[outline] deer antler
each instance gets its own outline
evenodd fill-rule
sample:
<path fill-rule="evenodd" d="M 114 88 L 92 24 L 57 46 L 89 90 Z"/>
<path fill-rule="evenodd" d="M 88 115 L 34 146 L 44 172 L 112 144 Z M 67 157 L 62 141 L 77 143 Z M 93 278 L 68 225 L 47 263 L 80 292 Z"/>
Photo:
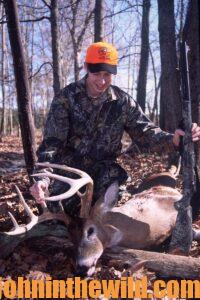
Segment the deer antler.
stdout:
<path fill-rule="evenodd" d="M 16 185 L 16 189 L 19 199 L 28 215 L 30 218 L 30 222 L 26 225 L 19 225 L 13 215 L 9 212 L 14 227 L 11 231 L 7 232 L 0 232 L 0 246 L 1 250 L 0 254 L 0 258 L 4 258 L 8 256 L 14 249 L 19 243 L 27 239 L 27 238 L 40 237 L 47 235 L 50 235 L 66 237 L 68 236 L 68 232 L 66 226 L 62 226 L 61 224 L 49 224 L 41 223 L 48 220 L 58 220 L 64 222 L 65 225 L 68 225 L 71 219 L 70 217 L 65 214 L 63 208 L 60 212 L 56 213 L 51 213 L 48 209 L 45 202 L 41 203 L 43 211 L 41 215 L 37 216 L 33 213 L 25 201 L 18 187 Z M 39 163 L 36 165 L 49 168 L 57 168 L 65 171 L 72 172 L 82 177 L 78 179 L 73 179 L 50 173 L 47 169 L 42 173 L 36 174 L 33 176 L 43 176 L 56 179 L 70 184 L 70 189 L 66 193 L 53 197 L 46 197 L 45 200 L 50 201 L 60 201 L 68 198 L 77 193 L 81 200 L 81 208 L 80 217 L 86 217 L 89 213 L 92 199 L 93 189 L 93 182 L 90 176 L 86 173 L 80 170 L 75 169 L 60 165 L 45 163 Z M 85 185 L 87 184 L 85 193 L 80 193 L 79 189 Z M 41 224 L 39 228 L 37 228 L 37 224 Z"/>
<path fill-rule="evenodd" d="M 13 230 L 6 232 L 0 232 L 0 258 L 4 258 L 8 257 L 19 244 L 24 241 L 30 238 L 41 237 L 48 235 L 56 236 L 57 237 L 68 238 L 68 231 L 66 225 L 68 225 L 71 218 L 65 214 L 63 210 L 57 213 L 52 213 L 47 209 L 46 203 L 42 203 L 43 212 L 40 216 L 36 216 L 31 210 L 25 201 L 18 187 L 15 187 L 21 203 L 26 211 L 30 218 L 30 222 L 26 225 L 19 225 L 13 215 L 9 213 L 14 226 Z M 64 226 L 60 224 L 44 224 L 48 220 L 58 220 L 64 222 Z"/>
<path fill-rule="evenodd" d="M 60 212 L 56 213 L 52 213 L 50 212 L 45 204 L 43 204 L 43 212 L 40 216 L 36 216 L 31 210 L 30 208 L 25 201 L 23 196 L 21 192 L 17 186 L 15 186 L 18 195 L 21 203 L 30 218 L 30 222 L 26 225 L 19 225 L 13 215 L 9 212 L 9 214 L 13 223 L 14 227 L 14 229 L 8 232 L 3 232 L 6 234 L 11 236 L 15 235 L 19 235 L 31 230 L 35 225 L 43 222 L 49 220 L 56 220 L 54 219 L 61 221 L 65 223 L 65 225 L 68 225 L 71 219 L 70 217 L 65 214 L 63 210 Z"/>
<path fill-rule="evenodd" d="M 53 174 L 50 172 L 46 170 L 42 173 L 38 173 L 31 176 L 38 177 L 46 177 L 59 180 L 60 181 L 67 183 L 70 185 L 70 189 L 66 192 L 57 196 L 45 197 L 44 201 L 60 201 L 64 199 L 66 199 L 72 196 L 76 193 L 78 194 L 78 195 L 81 199 L 81 208 L 80 217 L 86 217 L 88 216 L 91 205 L 92 198 L 93 192 L 93 181 L 91 177 L 85 172 L 80 170 L 62 165 L 46 163 L 37 163 L 36 165 L 38 166 L 50 168 L 54 168 L 65 171 L 74 173 L 80 176 L 82 178 L 74 179 L 65 177 L 57 174 Z M 79 192 L 79 189 L 85 185 L 87 185 L 85 193 L 83 194 Z"/>

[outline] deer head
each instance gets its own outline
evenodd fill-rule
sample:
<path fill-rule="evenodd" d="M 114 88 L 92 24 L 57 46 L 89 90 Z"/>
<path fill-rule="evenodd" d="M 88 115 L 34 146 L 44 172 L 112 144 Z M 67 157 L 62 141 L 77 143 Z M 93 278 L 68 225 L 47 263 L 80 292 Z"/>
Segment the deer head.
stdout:
<path fill-rule="evenodd" d="M 78 275 L 83 276 L 90 276 L 94 273 L 96 264 L 98 260 L 103 253 L 104 249 L 116 243 L 120 236 L 118 229 L 113 226 L 108 224 L 104 224 L 104 219 L 107 214 L 114 206 L 118 198 L 118 184 L 115 182 L 108 188 L 104 196 L 100 198 L 92 208 L 90 214 L 88 218 L 77 218 L 73 220 L 69 225 L 69 232 L 74 245 L 75 253 L 75 261 L 76 271 Z"/>

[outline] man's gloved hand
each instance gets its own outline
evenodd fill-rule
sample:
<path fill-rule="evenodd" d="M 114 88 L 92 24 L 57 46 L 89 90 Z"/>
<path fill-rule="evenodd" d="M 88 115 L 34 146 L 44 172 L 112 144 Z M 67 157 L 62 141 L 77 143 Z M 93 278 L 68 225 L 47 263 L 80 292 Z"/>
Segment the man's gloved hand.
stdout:
<path fill-rule="evenodd" d="M 39 180 L 30 187 L 30 191 L 31 195 L 35 198 L 36 202 L 40 204 L 40 203 L 44 202 L 45 194 L 48 190 L 48 186 L 47 182 L 40 180 Z"/>

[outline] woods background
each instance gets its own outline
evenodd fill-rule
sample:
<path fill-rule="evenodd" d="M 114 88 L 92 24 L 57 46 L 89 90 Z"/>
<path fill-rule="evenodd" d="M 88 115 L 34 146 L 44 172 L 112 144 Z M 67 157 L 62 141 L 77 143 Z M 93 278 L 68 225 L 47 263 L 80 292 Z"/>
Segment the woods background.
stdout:
<path fill-rule="evenodd" d="M 0 136 L 16 134 L 20 134 L 19 120 L 21 115 L 21 130 L 34 131 L 34 127 L 38 129 L 42 128 L 53 97 L 61 88 L 84 75 L 83 64 L 86 50 L 89 44 L 95 41 L 104 40 L 114 44 L 119 52 L 119 61 L 118 74 L 114 80 L 114 84 L 125 90 L 136 99 L 149 117 L 163 129 L 172 132 L 178 125 L 181 119 L 181 103 L 179 62 L 179 44 L 182 37 L 186 40 L 190 48 L 189 56 L 193 118 L 193 122 L 199 122 L 200 117 L 199 100 L 200 91 L 199 36 L 199 0 L 170 0 L 166 1 L 160 0 L 95 0 L 54 0 L 8 1 L 0 1 L 0 37 L 1 41 L 0 54 Z M 15 81 L 16 75 L 13 66 L 13 57 L 15 67 L 20 68 L 23 59 L 28 82 L 25 86 L 20 75 L 16 81 L 18 92 L 17 98 Z M 12 22 L 17 14 L 19 19 L 18 28 L 14 28 Z M 18 41 L 22 46 L 23 58 L 18 51 Z M 23 117 L 26 113 L 32 116 L 23 123 Z M 22 125 L 33 121 L 34 125 L 28 127 Z M 34 141 L 34 133 L 30 138 Z M 22 138 L 27 136 L 22 132 Z M 13 43 L 12 52 L 10 47 Z M 8 34 L 8 27 L 11 34 Z"/>

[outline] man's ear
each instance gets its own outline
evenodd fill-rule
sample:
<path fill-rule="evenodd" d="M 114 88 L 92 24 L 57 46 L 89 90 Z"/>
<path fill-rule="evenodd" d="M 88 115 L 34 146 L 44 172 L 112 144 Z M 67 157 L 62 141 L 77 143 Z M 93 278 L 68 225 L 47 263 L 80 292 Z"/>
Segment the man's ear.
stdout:
<path fill-rule="evenodd" d="M 112 209 L 117 202 L 119 193 L 119 185 L 117 181 L 116 181 L 110 185 L 107 189 L 104 196 L 104 204 L 106 209 L 108 210 Z"/>

